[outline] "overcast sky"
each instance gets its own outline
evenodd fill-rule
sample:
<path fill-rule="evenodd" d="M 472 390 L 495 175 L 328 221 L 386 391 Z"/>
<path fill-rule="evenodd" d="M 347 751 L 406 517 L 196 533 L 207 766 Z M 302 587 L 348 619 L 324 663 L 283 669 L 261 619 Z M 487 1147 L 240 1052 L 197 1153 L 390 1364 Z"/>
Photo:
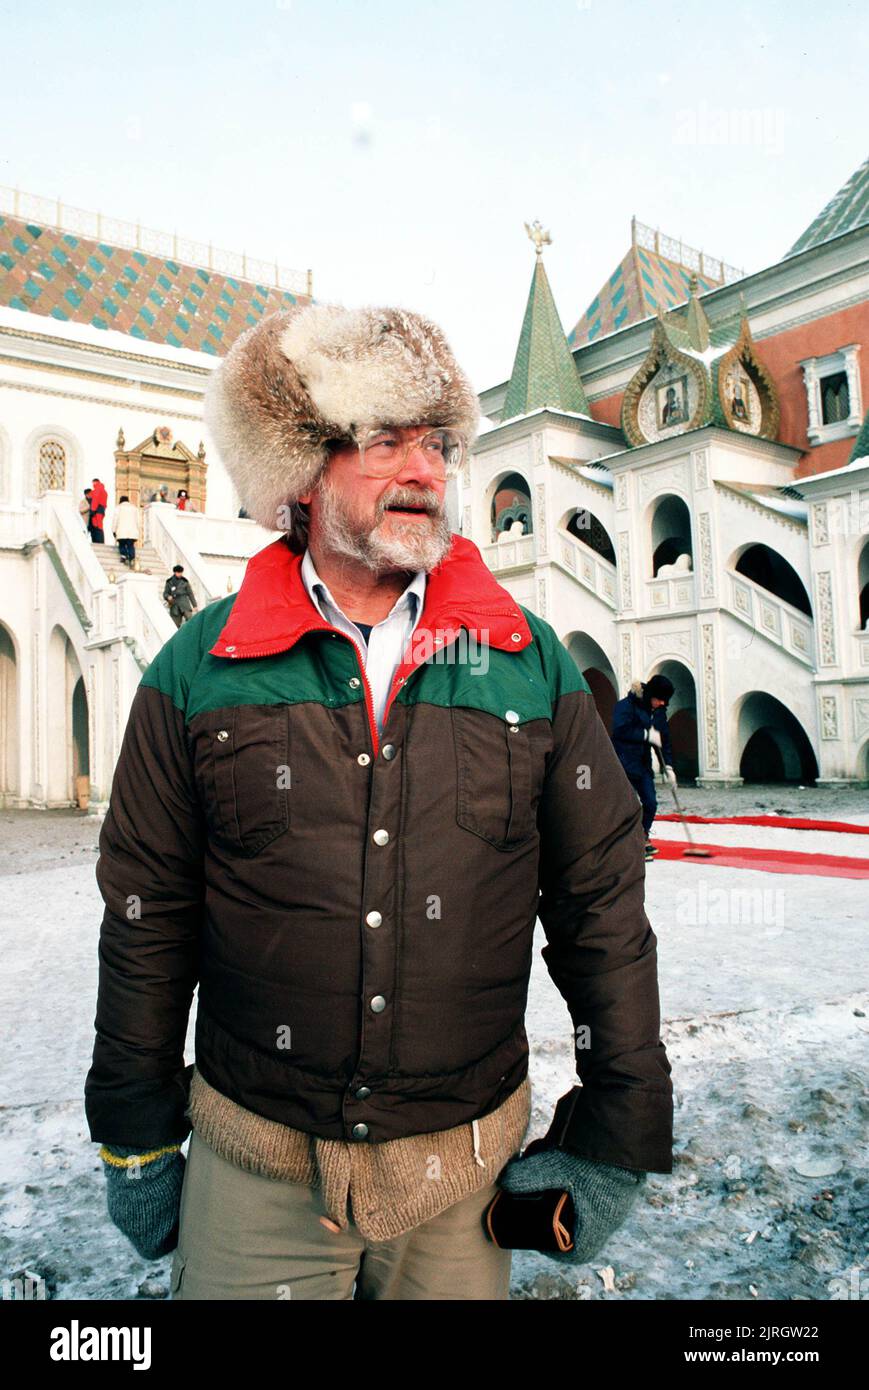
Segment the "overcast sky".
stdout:
<path fill-rule="evenodd" d="M 0 81 L 0 183 L 265 258 L 313 270 L 316 297 L 350 303 L 396 303 L 423 311 L 441 323 L 479 391 L 510 373 L 534 262 L 522 223 L 538 217 L 554 236 L 545 260 L 565 329 L 569 330 L 629 247 L 631 215 L 751 272 L 776 261 L 866 156 L 869 7 L 846 0 L 782 0 L 720 6 L 704 0 L 535 0 L 531 3 L 373 0 L 163 0 L 72 3 L 0 1 L 4 61 Z"/>

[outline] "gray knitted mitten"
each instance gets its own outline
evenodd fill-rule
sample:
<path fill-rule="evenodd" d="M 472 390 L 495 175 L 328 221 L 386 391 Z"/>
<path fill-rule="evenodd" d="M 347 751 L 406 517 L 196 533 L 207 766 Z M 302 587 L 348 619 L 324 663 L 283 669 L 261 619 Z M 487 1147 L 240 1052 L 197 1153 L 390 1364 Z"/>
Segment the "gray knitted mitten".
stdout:
<path fill-rule="evenodd" d="M 599 1251 L 611 1234 L 620 1226 L 639 1195 L 639 1190 L 646 1180 L 646 1173 L 586 1159 L 561 1148 L 547 1148 L 524 1157 L 511 1159 L 498 1177 L 498 1185 L 507 1191 L 528 1193 L 551 1189 L 570 1191 L 575 1208 L 574 1249 L 570 1252 L 545 1252 L 555 1260 L 573 1265 L 584 1263 Z"/>
<path fill-rule="evenodd" d="M 178 1242 L 180 1202 L 186 1161 L 178 1143 L 149 1149 L 103 1145 L 100 1152 L 107 1178 L 107 1204 L 110 1218 L 145 1260 L 154 1260 L 173 1251 Z"/>

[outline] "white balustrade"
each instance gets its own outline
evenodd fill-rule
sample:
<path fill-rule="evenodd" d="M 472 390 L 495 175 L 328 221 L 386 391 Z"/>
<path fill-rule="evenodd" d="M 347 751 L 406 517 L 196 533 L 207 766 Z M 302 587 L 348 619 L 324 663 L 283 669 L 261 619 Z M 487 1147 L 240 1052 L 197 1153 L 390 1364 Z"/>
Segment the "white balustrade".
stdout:
<path fill-rule="evenodd" d="M 814 623 L 812 618 L 743 575 L 727 571 L 728 595 L 725 606 L 735 615 L 765 637 L 810 668 L 814 667 L 815 652 Z"/>

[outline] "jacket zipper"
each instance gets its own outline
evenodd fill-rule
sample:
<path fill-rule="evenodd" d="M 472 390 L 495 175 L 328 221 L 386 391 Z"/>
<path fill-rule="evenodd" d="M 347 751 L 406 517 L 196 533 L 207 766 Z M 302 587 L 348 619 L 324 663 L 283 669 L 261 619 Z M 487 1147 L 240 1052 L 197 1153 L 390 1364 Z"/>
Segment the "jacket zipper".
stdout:
<path fill-rule="evenodd" d="M 366 710 L 373 749 L 375 759 L 380 748 L 373 703 L 373 697 L 358 644 L 347 634 L 330 624 L 312 623 L 297 631 L 292 641 L 278 647 L 269 646 L 244 652 L 243 657 L 255 657 L 279 654 L 289 649 L 302 636 L 311 631 L 330 631 L 351 643 L 355 652 L 365 693 Z"/>
<path fill-rule="evenodd" d="M 359 647 L 350 636 L 330 624 L 311 623 L 298 630 L 292 641 L 279 647 L 265 647 L 246 651 L 243 657 L 255 657 L 278 654 L 288 649 L 302 636 L 311 631 L 330 631 L 350 642 L 355 651 L 365 693 L 366 709 L 375 759 L 379 751 L 379 736 L 377 730 L 372 694 Z M 384 711 L 384 725 L 399 689 L 419 667 L 413 666 L 407 676 L 401 677 L 390 692 Z M 480 610 L 481 616 L 511 616 L 513 610 L 501 609 Z"/>
<path fill-rule="evenodd" d="M 384 728 L 387 721 L 392 704 L 400 690 L 407 682 L 425 663 L 412 664 L 406 674 L 400 674 L 407 663 L 401 662 L 396 669 L 395 678 L 384 709 L 383 720 Z M 457 640 L 461 628 L 461 624 L 455 638 L 452 640 Z M 445 646 L 438 650 L 447 650 Z"/>

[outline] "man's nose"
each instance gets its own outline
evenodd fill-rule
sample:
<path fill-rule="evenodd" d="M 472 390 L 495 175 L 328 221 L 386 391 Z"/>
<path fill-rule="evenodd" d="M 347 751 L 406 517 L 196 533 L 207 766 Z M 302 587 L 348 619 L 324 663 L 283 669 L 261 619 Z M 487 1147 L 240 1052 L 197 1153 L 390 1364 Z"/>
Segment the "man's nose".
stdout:
<path fill-rule="evenodd" d="M 439 457 L 432 457 L 421 447 L 421 441 L 415 441 L 408 448 L 397 478 L 416 477 L 431 483 L 437 479 L 438 471 Z"/>

